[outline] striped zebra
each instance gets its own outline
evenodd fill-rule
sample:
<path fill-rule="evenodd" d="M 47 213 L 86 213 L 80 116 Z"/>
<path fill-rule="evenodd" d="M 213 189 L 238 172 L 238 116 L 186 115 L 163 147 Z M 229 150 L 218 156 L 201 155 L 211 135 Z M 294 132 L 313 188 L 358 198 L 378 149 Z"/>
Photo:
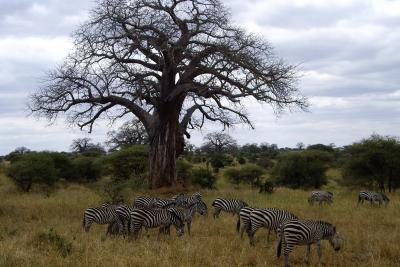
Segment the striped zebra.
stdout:
<path fill-rule="evenodd" d="M 268 229 L 268 234 L 267 241 L 269 241 L 270 234 L 271 230 L 277 231 L 277 230 L 281 224 L 288 220 L 297 219 L 297 216 L 287 211 L 279 209 L 273 208 L 268 208 L 258 209 L 254 208 L 250 214 L 250 220 L 248 226 L 247 231 L 249 238 L 250 245 L 254 245 L 254 237 L 255 233 L 259 228 L 264 227 Z"/>
<path fill-rule="evenodd" d="M 249 223 L 250 223 L 250 215 L 254 208 L 250 207 L 244 207 L 240 210 L 239 215 L 239 219 L 237 225 L 237 231 L 239 231 L 239 227 L 240 229 L 240 237 L 243 238 L 244 229 L 245 230 L 247 231 Z M 240 228 L 240 222 L 242 222 L 242 227 Z"/>
<path fill-rule="evenodd" d="M 143 226 L 147 232 L 149 228 L 154 228 L 159 227 L 158 240 L 161 233 L 165 233 L 169 226 L 173 224 L 176 229 L 178 237 L 184 234 L 184 224 L 181 218 L 178 216 L 178 212 L 173 208 L 169 209 L 133 209 L 130 213 L 130 232 L 133 233 L 135 239 L 137 238 L 138 234 Z"/>
<path fill-rule="evenodd" d="M 176 205 L 176 201 L 172 199 L 162 199 L 157 197 L 145 196 L 141 196 L 136 198 L 132 204 L 133 208 L 156 208 L 154 209 L 161 208 L 165 208 Z"/>
<path fill-rule="evenodd" d="M 313 206 L 314 202 L 319 202 L 319 205 L 322 205 L 323 202 L 325 202 L 329 204 L 332 204 L 333 202 L 333 193 L 328 191 L 312 191 L 309 196 L 308 199 L 308 203 Z"/>
<path fill-rule="evenodd" d="M 181 218 L 184 223 L 186 223 L 188 229 L 188 233 L 190 236 L 191 224 L 192 220 L 196 212 L 200 214 L 200 215 L 204 215 L 207 214 L 207 208 L 206 204 L 202 201 L 191 204 L 190 206 L 183 208 L 172 208 L 175 210 L 177 215 Z M 168 231 L 169 233 L 169 228 Z"/>
<path fill-rule="evenodd" d="M 320 240 L 328 240 L 336 252 L 341 249 L 342 244 L 342 240 L 336 231 L 336 227 L 331 224 L 323 221 L 299 220 L 289 220 L 282 224 L 279 230 L 278 229 L 280 238 L 277 249 L 277 257 L 279 258 L 281 254 L 282 246 L 284 251 L 284 261 L 285 267 L 289 267 L 289 255 L 293 250 L 295 245 L 307 245 L 306 262 L 309 265 L 310 248 L 312 244 L 316 243 L 318 251 L 319 261 L 321 261 L 322 254 Z"/>
<path fill-rule="evenodd" d="M 379 205 L 381 205 L 383 201 L 385 203 L 385 207 L 389 202 L 390 200 L 384 193 L 372 191 L 360 191 L 359 193 L 358 200 L 358 204 L 363 203 L 364 203 L 364 200 L 369 201 L 370 201 L 371 206 L 374 202 L 379 202 Z"/>
<path fill-rule="evenodd" d="M 245 202 L 241 200 L 237 199 L 230 199 L 218 198 L 213 201 L 212 205 L 214 208 L 213 216 L 214 218 L 218 218 L 221 211 L 227 212 L 229 213 L 233 213 L 233 215 L 237 214 L 239 217 L 239 213 L 242 208 L 247 206 L 249 205 Z"/>
<path fill-rule="evenodd" d="M 198 202 L 202 202 L 202 194 L 199 192 L 195 192 L 189 197 L 188 197 L 184 194 L 180 194 L 176 196 L 175 195 L 172 199 L 176 201 L 176 205 L 180 207 L 187 207 L 193 204 Z"/>
<path fill-rule="evenodd" d="M 123 225 L 116 212 L 116 206 L 107 203 L 102 205 L 96 208 L 88 208 L 84 211 L 83 222 L 83 227 L 87 233 L 90 229 L 90 228 L 93 223 L 102 224 L 108 224 L 107 233 L 105 234 L 109 234 L 113 231 L 111 229 L 113 224 L 117 225 L 118 233 L 121 234 L 123 230 Z"/>

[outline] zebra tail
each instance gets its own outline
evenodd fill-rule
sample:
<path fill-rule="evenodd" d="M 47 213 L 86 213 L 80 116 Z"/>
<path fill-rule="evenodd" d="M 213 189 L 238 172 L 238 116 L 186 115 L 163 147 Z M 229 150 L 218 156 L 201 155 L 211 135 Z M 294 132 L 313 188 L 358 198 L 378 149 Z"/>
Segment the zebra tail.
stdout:
<path fill-rule="evenodd" d="M 277 257 L 278 259 L 281 255 L 282 246 L 283 238 L 284 230 L 282 226 L 281 227 L 281 231 L 278 244 L 277 249 Z"/>
<path fill-rule="evenodd" d="M 215 205 L 215 199 L 212 203 L 213 208 Z"/>

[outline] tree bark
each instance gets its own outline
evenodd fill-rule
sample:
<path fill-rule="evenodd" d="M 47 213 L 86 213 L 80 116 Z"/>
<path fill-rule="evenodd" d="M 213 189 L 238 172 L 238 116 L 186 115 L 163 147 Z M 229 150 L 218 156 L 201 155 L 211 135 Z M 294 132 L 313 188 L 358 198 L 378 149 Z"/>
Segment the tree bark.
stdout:
<path fill-rule="evenodd" d="M 159 114 L 153 123 L 150 136 L 149 166 L 150 168 L 149 179 L 151 188 L 169 187 L 176 184 L 176 158 L 183 150 L 183 137 L 179 130 L 178 124 L 179 116 L 179 112 L 176 107 L 172 108 L 164 108 L 158 112 Z"/>

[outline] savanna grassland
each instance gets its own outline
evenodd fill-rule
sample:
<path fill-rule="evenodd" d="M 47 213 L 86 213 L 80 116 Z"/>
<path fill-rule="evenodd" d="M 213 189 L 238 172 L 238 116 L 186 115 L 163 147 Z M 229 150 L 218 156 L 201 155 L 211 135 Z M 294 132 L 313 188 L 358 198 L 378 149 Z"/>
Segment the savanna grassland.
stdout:
<path fill-rule="evenodd" d="M 222 212 L 219 219 L 212 219 L 211 201 L 217 197 L 234 197 L 246 200 L 251 206 L 266 207 L 276 207 L 286 209 L 305 219 L 319 219 L 328 221 L 336 225 L 339 232 L 345 241 L 342 252 L 334 252 L 326 240 L 322 245 L 324 266 L 400 266 L 400 198 L 397 193 L 388 194 L 391 201 L 388 207 L 367 205 L 356 207 L 357 192 L 338 188 L 330 189 L 335 195 L 334 205 L 321 207 L 317 205 L 310 207 L 307 202 L 308 191 L 279 188 L 271 195 L 260 194 L 249 188 L 233 188 L 220 182 L 219 190 L 201 191 L 209 209 L 208 217 L 196 217 L 192 224 L 192 235 L 178 238 L 172 229 L 171 236 L 161 237 L 160 241 L 156 240 L 157 230 L 151 230 L 149 239 L 142 234 L 137 241 L 129 240 L 122 237 L 105 237 L 106 226 L 93 225 L 89 233 L 85 233 L 82 228 L 82 213 L 86 207 L 95 206 L 101 203 L 101 195 L 83 185 L 65 185 L 48 196 L 37 193 L 23 194 L 18 192 L 6 176 L 0 175 L 0 266 L 227 266 L 283 266 L 283 259 L 276 259 L 276 237 L 271 234 L 271 240 L 267 243 L 266 236 L 267 231 L 263 229 L 256 233 L 256 247 L 249 246 L 247 236 L 241 240 L 235 229 L 236 217 Z M 293 266 L 304 266 L 305 247 L 297 247 L 289 259 Z M 311 259 L 311 266 L 318 266 L 316 248 L 312 246 Z M 144 193 L 131 191 L 131 198 Z"/>

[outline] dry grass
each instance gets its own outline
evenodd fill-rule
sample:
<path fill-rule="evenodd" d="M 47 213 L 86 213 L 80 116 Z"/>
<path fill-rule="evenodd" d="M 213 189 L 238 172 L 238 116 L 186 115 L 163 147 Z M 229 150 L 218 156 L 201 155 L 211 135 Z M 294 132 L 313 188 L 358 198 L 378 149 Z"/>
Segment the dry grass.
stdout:
<path fill-rule="evenodd" d="M 232 215 L 223 214 L 215 221 L 210 214 L 206 217 L 196 217 L 192 226 L 192 236 L 177 238 L 174 229 L 169 237 L 163 237 L 157 243 L 155 230 L 150 231 L 150 237 L 141 236 L 138 241 L 129 241 L 121 237 L 105 237 L 106 226 L 94 225 L 88 234 L 82 230 L 82 212 L 86 207 L 96 205 L 101 202 L 100 196 L 83 186 L 71 185 L 54 193 L 49 198 L 39 194 L 19 194 L 5 177 L 0 176 L 0 266 L 178 266 L 283 266 L 283 259 L 276 259 L 276 239 L 273 235 L 270 242 L 266 242 L 266 231 L 262 230 L 256 233 L 256 247 L 249 246 L 247 237 L 241 240 L 235 230 L 236 220 Z M 236 190 L 225 185 L 223 191 L 204 191 L 203 195 L 210 208 L 213 199 L 218 196 L 240 198 L 255 206 L 264 207 L 276 207 L 288 209 L 302 218 L 325 220 L 334 223 L 345 240 L 345 245 L 342 251 L 335 253 L 327 242 L 323 242 L 323 261 L 326 266 L 400 266 L 400 198 L 394 194 L 389 195 L 392 201 L 387 208 L 367 205 L 357 207 L 356 203 L 357 193 L 343 190 L 333 190 L 335 194 L 335 203 L 329 207 L 309 207 L 306 201 L 307 192 L 299 190 L 278 189 L 273 195 L 261 195 L 249 189 Z M 36 237 L 42 233 L 48 233 L 51 228 L 68 243 L 72 243 L 71 254 L 62 257 L 55 246 L 39 243 Z M 290 260 L 293 266 L 304 266 L 305 247 L 298 247 L 292 255 Z M 312 248 L 312 266 L 318 266 L 315 248 Z"/>

